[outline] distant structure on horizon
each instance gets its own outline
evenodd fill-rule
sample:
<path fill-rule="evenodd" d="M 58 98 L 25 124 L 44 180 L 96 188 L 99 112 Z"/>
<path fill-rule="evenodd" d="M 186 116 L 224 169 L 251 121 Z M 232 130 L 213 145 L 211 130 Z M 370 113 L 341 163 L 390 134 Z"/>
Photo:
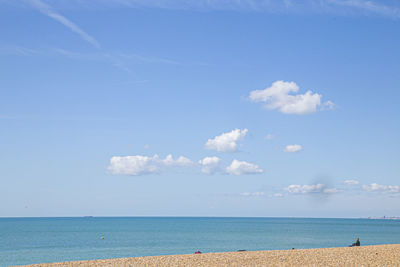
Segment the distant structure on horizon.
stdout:
<path fill-rule="evenodd" d="M 392 217 L 385 216 L 381 217 L 368 217 L 368 219 L 380 219 L 395 220 L 400 220 L 400 217 Z"/>

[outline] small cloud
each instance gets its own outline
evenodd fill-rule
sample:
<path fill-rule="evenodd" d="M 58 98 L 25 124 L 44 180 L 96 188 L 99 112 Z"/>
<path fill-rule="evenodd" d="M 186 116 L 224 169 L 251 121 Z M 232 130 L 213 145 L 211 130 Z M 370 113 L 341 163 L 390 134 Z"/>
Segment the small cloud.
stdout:
<path fill-rule="evenodd" d="M 323 192 L 323 193 L 328 194 L 334 194 L 339 192 L 339 190 L 335 188 L 326 188 L 328 189 L 324 189 Z"/>
<path fill-rule="evenodd" d="M 206 157 L 199 161 L 199 163 L 202 167 L 202 169 L 201 171 L 206 174 L 213 174 L 221 170 L 221 165 L 220 167 L 221 159 L 217 157 Z"/>
<path fill-rule="evenodd" d="M 293 184 L 285 188 L 286 191 L 291 194 L 313 194 L 320 193 L 327 194 L 331 194 L 339 192 L 336 188 L 326 188 L 326 185 L 322 184 L 306 185 L 299 185 Z"/>
<path fill-rule="evenodd" d="M 173 159 L 172 155 L 168 155 L 165 159 L 160 159 L 158 155 L 151 157 L 139 155 L 133 156 L 115 156 L 110 159 L 110 164 L 107 169 L 113 174 L 120 175 L 129 175 L 136 176 L 149 174 L 160 173 L 164 168 L 169 167 L 186 167 L 190 166 L 194 163 L 187 158 L 183 157 L 182 156 L 176 159 Z"/>
<path fill-rule="evenodd" d="M 271 140 L 275 138 L 276 137 L 272 134 L 267 134 L 264 138 L 267 140 Z"/>
<path fill-rule="evenodd" d="M 221 152 L 233 152 L 237 151 L 238 142 L 242 140 L 244 138 L 248 131 L 247 129 L 235 129 L 230 132 L 224 133 L 212 139 L 208 139 L 208 140 L 205 145 L 206 150 L 207 149 L 214 150 Z"/>
<path fill-rule="evenodd" d="M 330 101 L 321 103 L 322 95 L 308 91 L 303 94 L 290 94 L 299 92 L 299 86 L 294 82 L 276 81 L 270 87 L 263 90 L 255 90 L 250 92 L 249 99 L 253 102 L 260 102 L 264 103 L 265 108 L 273 110 L 276 109 L 285 114 L 295 114 L 300 115 L 314 113 L 322 109 L 332 108 L 334 104 Z"/>
<path fill-rule="evenodd" d="M 163 160 L 161 160 L 161 163 L 166 166 L 179 166 L 183 167 L 193 165 L 193 162 L 189 159 L 185 157 L 181 156 L 176 159 L 173 159 L 172 155 L 170 154 Z"/>
<path fill-rule="evenodd" d="M 232 161 L 231 165 L 230 165 L 226 168 L 226 172 L 229 174 L 237 175 L 252 174 L 257 174 L 265 172 L 262 170 L 264 169 L 259 168 L 259 166 L 254 164 L 243 161 L 239 161 L 235 159 L 235 160 Z"/>
<path fill-rule="evenodd" d="M 359 185 L 359 181 L 355 180 L 346 180 L 345 179 L 344 184 L 349 185 Z"/>
<path fill-rule="evenodd" d="M 239 194 L 244 197 L 258 197 L 263 196 L 266 194 L 263 192 L 251 192 L 253 193 L 248 192 L 244 192 L 244 193 Z"/>
<path fill-rule="evenodd" d="M 272 198 L 279 198 L 283 197 L 283 194 L 281 193 L 268 194 L 268 195 L 264 192 L 244 192 L 240 194 L 241 196 L 246 197 L 257 197 L 266 196 Z"/>
<path fill-rule="evenodd" d="M 293 145 L 287 145 L 284 150 L 284 152 L 295 153 L 293 152 L 298 152 L 304 149 L 303 148 L 301 145 L 295 144 Z"/>
<path fill-rule="evenodd" d="M 327 101 L 324 103 L 322 103 L 321 108 L 321 110 L 330 110 L 336 108 L 336 105 L 331 101 Z"/>
<path fill-rule="evenodd" d="M 396 193 L 400 193 L 400 186 L 396 185 L 382 185 L 375 183 L 373 183 L 369 185 L 363 185 L 362 188 L 364 191 L 373 192 L 387 193 L 390 194 Z"/>
<path fill-rule="evenodd" d="M 143 148 L 145 149 L 149 149 L 150 147 L 150 146 L 146 144 L 146 146 L 145 144 Z"/>

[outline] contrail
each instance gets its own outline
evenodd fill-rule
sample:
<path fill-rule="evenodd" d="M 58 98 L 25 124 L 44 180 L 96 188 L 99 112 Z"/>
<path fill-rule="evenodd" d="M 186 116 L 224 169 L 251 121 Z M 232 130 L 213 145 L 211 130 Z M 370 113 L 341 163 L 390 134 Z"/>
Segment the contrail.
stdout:
<path fill-rule="evenodd" d="M 84 31 L 78 26 L 74 23 L 67 19 L 67 18 L 56 12 L 48 5 L 40 0 L 27 0 L 28 3 L 32 6 L 37 9 L 42 13 L 51 18 L 59 22 L 70 29 L 72 31 L 78 34 L 81 38 L 97 48 L 100 48 L 100 44 L 96 41 L 96 39 L 91 36 Z"/>

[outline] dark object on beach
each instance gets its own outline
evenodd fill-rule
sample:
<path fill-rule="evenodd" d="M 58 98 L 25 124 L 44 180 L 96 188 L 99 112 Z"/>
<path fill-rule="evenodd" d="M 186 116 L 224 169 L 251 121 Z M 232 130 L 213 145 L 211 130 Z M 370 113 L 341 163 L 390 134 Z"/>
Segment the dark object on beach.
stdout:
<path fill-rule="evenodd" d="M 201 251 L 197 251 L 193 254 L 202 254 L 202 252 Z"/>
<path fill-rule="evenodd" d="M 295 250 L 295 248 L 292 248 L 292 250 Z"/>
<path fill-rule="evenodd" d="M 245 252 L 247 250 L 241 249 L 243 250 L 238 250 L 238 252 Z"/>
<path fill-rule="evenodd" d="M 354 243 L 350 246 L 348 247 L 360 246 L 360 243 L 359 238 L 356 238 L 356 242 Z"/>

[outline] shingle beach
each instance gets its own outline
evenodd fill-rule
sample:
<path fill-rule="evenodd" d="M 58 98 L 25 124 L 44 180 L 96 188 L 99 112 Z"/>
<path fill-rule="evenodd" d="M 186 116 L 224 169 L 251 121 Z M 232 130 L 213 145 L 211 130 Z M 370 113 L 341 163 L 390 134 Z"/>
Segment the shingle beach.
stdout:
<path fill-rule="evenodd" d="M 400 266 L 400 244 L 394 244 L 392 245 L 384 245 L 353 247 L 329 248 L 305 249 L 266 251 L 224 252 L 226 253 L 212 253 L 177 255 L 142 257 L 98 260 L 66 262 L 28 265 L 31 267 L 76 266 L 136 266 L 140 267 L 144 266 L 148 267 L 157 266 L 200 266 L 204 267 L 217 266 L 300 266 Z"/>

